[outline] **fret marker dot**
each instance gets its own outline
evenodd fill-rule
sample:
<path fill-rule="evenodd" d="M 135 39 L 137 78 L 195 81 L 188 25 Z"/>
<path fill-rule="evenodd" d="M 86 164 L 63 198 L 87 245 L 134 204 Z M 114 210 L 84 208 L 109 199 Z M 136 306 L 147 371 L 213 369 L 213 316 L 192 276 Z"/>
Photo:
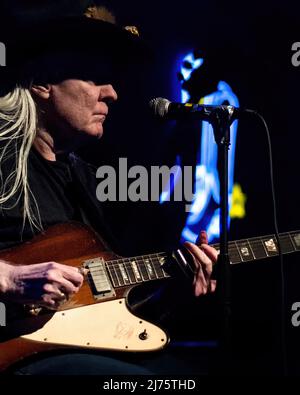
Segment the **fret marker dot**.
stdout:
<path fill-rule="evenodd" d="M 165 261 L 165 258 L 160 258 L 159 261 L 160 264 L 163 265 L 164 265 Z"/>

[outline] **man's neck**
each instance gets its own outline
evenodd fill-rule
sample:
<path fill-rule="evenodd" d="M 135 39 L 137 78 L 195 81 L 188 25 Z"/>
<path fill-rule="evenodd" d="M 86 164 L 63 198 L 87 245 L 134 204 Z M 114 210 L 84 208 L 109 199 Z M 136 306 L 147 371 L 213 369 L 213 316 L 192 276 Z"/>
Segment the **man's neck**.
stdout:
<path fill-rule="evenodd" d="M 33 144 L 36 149 L 40 154 L 43 157 L 47 160 L 52 161 L 56 161 L 56 155 L 54 149 L 54 142 L 52 137 L 47 131 L 43 130 L 38 130 L 36 137 Z"/>

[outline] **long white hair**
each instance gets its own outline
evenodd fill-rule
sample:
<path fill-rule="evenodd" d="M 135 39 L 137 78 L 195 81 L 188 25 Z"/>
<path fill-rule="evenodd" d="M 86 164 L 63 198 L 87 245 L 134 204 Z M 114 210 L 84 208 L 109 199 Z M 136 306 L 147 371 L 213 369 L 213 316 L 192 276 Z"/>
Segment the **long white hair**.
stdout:
<path fill-rule="evenodd" d="M 36 135 L 38 122 L 36 105 L 30 93 L 29 89 L 18 86 L 4 96 L 0 97 L 0 208 L 7 209 L 14 207 L 20 200 L 21 202 L 23 221 L 23 229 L 27 220 L 31 228 L 42 229 L 37 203 L 30 189 L 28 181 L 28 156 Z M 3 170 L 3 164 L 8 159 L 12 159 L 13 167 L 9 170 L 9 174 L 4 177 Z"/>

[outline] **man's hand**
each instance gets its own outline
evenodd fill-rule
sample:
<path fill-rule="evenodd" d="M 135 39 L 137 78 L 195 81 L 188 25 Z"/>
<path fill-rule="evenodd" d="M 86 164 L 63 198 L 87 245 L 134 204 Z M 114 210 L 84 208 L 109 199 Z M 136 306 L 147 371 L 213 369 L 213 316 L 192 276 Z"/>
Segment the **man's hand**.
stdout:
<path fill-rule="evenodd" d="M 0 264 L 1 279 L 0 290 L 0 296 L 5 299 L 24 304 L 34 304 L 46 307 L 52 309 L 58 308 L 61 303 L 69 299 L 73 294 L 78 292 L 83 282 L 83 276 L 76 267 L 68 266 L 54 262 L 47 262 L 30 265 L 14 265 L 1 261 Z"/>
<path fill-rule="evenodd" d="M 218 253 L 214 248 L 208 245 L 206 232 L 202 231 L 197 239 L 196 244 L 188 242 L 184 243 L 185 247 L 191 252 L 193 256 L 196 269 L 193 283 L 195 296 L 199 296 L 206 293 L 210 292 L 214 292 L 216 287 L 216 280 L 212 280 L 211 277 L 213 265 L 217 261 Z"/>

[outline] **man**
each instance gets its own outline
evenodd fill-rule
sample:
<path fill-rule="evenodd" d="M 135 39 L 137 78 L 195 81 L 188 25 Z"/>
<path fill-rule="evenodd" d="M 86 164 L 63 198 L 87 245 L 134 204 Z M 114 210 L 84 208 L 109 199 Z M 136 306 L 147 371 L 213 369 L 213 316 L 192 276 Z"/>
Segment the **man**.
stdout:
<path fill-rule="evenodd" d="M 106 226 L 101 216 L 101 210 L 95 199 L 95 178 L 89 166 L 71 153 L 79 147 L 101 137 L 104 131 L 103 127 L 111 103 L 117 100 L 117 92 L 110 81 L 114 76 L 112 69 L 121 50 L 129 58 L 140 45 L 137 39 L 113 25 L 99 20 L 80 18 L 65 18 L 53 23 L 31 27 L 32 37 L 20 38 L 23 44 L 30 43 L 30 48 L 22 48 L 17 44 L 11 68 L 8 60 L 8 78 L 2 81 L 3 94 L 0 98 L 1 200 L 0 245 L 3 249 L 29 239 L 35 234 L 53 224 L 75 220 L 87 223 L 109 238 Z M 50 261 L 27 265 L 17 262 L 9 263 L 0 260 L 0 299 L 25 304 L 34 304 L 55 310 L 66 300 L 79 291 L 84 281 L 83 275 L 77 268 Z M 146 369 L 99 355 L 77 354 L 46 359 L 22 368 L 19 372 L 27 374 L 58 373 L 69 363 L 78 374 L 97 373 L 147 373 Z M 215 289 L 215 282 L 210 279 L 213 263 L 217 258 L 217 252 L 206 243 L 205 236 L 201 236 L 199 246 L 186 242 L 186 246 L 193 255 L 195 264 L 195 273 L 193 288 L 196 297 Z M 82 44 L 83 40 L 90 40 L 89 45 Z M 21 30 L 19 37 L 26 32 Z"/>

